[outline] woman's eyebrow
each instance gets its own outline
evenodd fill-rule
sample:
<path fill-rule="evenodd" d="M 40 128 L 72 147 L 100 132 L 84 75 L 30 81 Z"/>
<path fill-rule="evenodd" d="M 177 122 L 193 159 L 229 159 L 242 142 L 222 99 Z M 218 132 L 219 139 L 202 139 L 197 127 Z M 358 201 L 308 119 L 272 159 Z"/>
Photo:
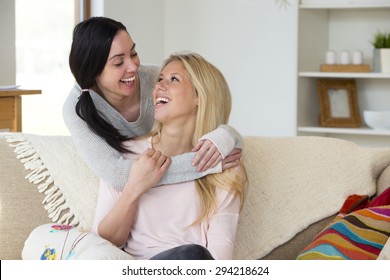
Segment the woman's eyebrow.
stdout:
<path fill-rule="evenodd" d="M 121 54 L 116 54 L 109 58 L 108 60 L 110 61 L 115 58 L 118 57 L 124 56 L 126 54 L 123 53 L 119 53 Z M 130 50 L 133 51 L 135 48 L 136 44 L 134 42 Z"/>

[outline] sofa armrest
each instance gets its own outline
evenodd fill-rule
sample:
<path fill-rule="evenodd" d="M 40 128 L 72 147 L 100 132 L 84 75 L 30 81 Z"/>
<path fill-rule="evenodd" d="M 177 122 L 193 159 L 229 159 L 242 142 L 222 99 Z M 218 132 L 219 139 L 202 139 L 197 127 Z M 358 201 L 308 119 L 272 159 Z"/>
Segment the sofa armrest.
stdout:
<path fill-rule="evenodd" d="M 16 260 L 21 259 L 21 252 L 24 245 L 24 242 L 32 230 L 39 225 L 50 222 L 47 212 L 43 209 L 42 202 L 45 196 L 38 192 L 36 186 L 24 178 L 27 174 L 22 165 L 18 160 L 15 154 L 4 138 L 0 136 L 0 203 L 1 207 L 0 218 L 0 260 Z"/>

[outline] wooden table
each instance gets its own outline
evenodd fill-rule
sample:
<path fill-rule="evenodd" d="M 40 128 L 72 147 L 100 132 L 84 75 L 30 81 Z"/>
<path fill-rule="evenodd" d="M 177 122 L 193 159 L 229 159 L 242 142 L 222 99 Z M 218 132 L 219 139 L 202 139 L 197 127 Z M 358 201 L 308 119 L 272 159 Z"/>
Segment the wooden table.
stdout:
<path fill-rule="evenodd" d="M 22 132 L 22 102 L 21 95 L 41 94 L 41 90 L 14 89 L 8 89 L 4 90 L 0 90 L 0 131 Z"/>

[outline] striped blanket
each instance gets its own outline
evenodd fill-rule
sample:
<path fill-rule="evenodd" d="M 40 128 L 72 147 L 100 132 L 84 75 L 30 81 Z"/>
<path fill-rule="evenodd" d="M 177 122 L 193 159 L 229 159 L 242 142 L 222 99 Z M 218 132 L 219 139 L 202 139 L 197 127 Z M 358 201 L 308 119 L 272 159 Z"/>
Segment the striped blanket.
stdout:
<path fill-rule="evenodd" d="M 367 204 L 368 207 L 353 211 L 348 214 L 341 212 L 335 219 L 335 220 L 324 229 L 315 237 L 312 243 L 302 250 L 297 259 L 305 260 L 310 259 L 333 259 L 372 260 L 377 258 L 388 239 L 390 235 L 390 205 L 374 206 Z M 368 201 L 364 199 L 361 199 L 361 202 Z"/>

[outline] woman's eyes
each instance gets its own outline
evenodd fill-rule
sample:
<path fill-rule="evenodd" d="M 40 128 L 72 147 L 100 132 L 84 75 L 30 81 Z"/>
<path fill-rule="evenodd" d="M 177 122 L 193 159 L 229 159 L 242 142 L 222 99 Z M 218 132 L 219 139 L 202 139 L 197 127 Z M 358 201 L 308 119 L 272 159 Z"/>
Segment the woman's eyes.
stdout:
<path fill-rule="evenodd" d="M 119 60 L 115 62 L 114 61 L 114 66 L 118 67 L 123 65 L 124 63 L 124 59 L 120 59 L 122 60 Z M 129 55 L 133 58 L 138 56 L 138 53 L 136 52 L 132 53 Z"/>
<path fill-rule="evenodd" d="M 169 81 L 172 82 L 177 82 L 180 80 L 176 77 L 174 76 L 170 76 L 172 77 L 169 77 Z M 164 78 L 160 77 L 161 78 L 158 78 L 157 82 L 161 82 Z"/>

